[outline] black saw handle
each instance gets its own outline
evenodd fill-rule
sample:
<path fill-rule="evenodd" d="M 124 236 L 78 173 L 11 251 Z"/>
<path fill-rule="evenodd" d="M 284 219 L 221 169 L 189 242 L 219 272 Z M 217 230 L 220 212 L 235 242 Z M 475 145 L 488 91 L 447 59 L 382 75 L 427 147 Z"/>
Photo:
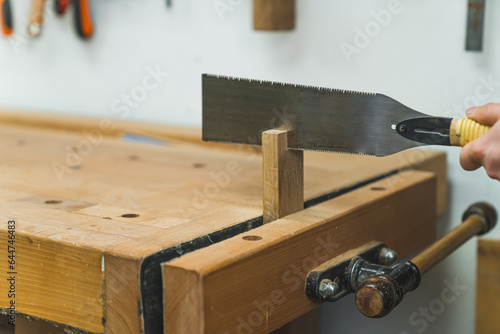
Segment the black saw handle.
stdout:
<path fill-rule="evenodd" d="M 432 145 L 455 146 L 463 146 L 479 137 L 488 131 L 491 127 L 479 123 L 473 120 L 466 118 L 457 119 L 438 117 L 419 117 L 405 120 L 397 124 L 395 129 L 399 134 L 408 139 L 419 142 Z"/>

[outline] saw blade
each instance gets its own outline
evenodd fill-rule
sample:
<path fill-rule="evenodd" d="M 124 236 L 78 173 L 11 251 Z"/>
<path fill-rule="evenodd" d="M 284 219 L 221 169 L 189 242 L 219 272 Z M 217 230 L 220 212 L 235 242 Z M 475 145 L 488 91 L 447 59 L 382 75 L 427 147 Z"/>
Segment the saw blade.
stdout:
<path fill-rule="evenodd" d="M 292 149 L 297 149 L 385 156 L 422 144 L 403 137 L 396 130 L 396 124 L 408 118 L 428 116 L 407 107 L 391 98 L 380 94 L 263 81 L 204 74 L 202 78 L 203 92 L 203 140 L 257 145 L 261 145 L 262 132 L 271 129 L 282 129 L 290 131 L 288 146 Z"/>

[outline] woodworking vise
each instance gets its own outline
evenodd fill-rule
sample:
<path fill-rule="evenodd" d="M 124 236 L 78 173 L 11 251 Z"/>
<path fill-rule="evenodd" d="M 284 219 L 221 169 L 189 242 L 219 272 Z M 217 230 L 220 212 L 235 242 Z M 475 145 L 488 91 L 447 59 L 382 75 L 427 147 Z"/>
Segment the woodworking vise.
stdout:
<path fill-rule="evenodd" d="M 474 236 L 487 233 L 496 225 L 497 215 L 495 210 L 490 204 L 482 202 L 471 205 L 463 214 L 462 223 L 411 260 L 397 260 L 397 254 L 382 243 L 374 241 L 340 255 L 320 265 L 308 273 L 306 285 L 306 293 L 309 298 L 321 301 L 334 302 L 351 293 L 355 293 L 355 302 L 358 309 L 363 315 L 373 318 L 378 318 L 386 316 L 399 304 L 406 293 L 416 289 L 420 284 L 421 276 Z"/>

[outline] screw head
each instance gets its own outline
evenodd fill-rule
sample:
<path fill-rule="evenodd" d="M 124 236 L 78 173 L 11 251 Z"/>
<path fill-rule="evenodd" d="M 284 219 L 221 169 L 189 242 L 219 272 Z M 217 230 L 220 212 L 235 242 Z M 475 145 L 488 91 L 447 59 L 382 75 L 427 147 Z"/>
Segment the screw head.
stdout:
<path fill-rule="evenodd" d="M 318 288 L 319 294 L 322 298 L 331 298 L 333 297 L 338 293 L 340 289 L 337 283 L 334 282 L 328 279 L 323 279 L 320 283 Z"/>
<path fill-rule="evenodd" d="M 406 124 L 401 124 L 399 127 L 399 132 L 402 133 L 406 133 L 408 130 L 408 128 Z"/>
<path fill-rule="evenodd" d="M 388 248 L 384 247 L 385 248 L 382 248 L 379 255 L 379 259 L 380 263 L 385 265 L 389 265 L 393 263 L 397 260 L 397 252 Z"/>

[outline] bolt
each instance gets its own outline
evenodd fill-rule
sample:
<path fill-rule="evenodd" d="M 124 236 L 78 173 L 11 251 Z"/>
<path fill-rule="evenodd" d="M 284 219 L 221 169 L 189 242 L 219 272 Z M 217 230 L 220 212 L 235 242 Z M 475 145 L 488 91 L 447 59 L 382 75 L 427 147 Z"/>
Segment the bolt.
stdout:
<path fill-rule="evenodd" d="M 320 282 L 318 291 L 320 296 L 325 299 L 329 298 L 333 298 L 339 291 L 340 289 L 337 283 L 334 282 L 328 279 L 324 279 Z"/>
<path fill-rule="evenodd" d="M 382 248 L 379 254 L 379 259 L 380 263 L 385 265 L 389 265 L 393 263 L 397 260 L 397 252 L 388 248 L 384 247 L 385 248 Z"/>
<path fill-rule="evenodd" d="M 408 128 L 406 124 L 401 124 L 399 127 L 399 132 L 402 133 L 406 133 L 408 130 Z"/>

